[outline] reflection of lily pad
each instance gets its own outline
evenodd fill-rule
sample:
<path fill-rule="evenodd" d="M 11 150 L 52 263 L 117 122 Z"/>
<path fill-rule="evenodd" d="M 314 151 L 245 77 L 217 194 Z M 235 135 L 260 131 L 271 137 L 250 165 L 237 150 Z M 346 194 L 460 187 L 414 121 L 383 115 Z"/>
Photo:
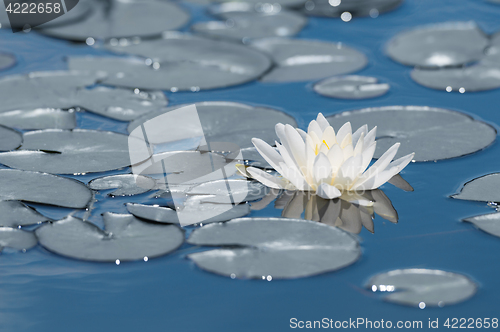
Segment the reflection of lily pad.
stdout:
<path fill-rule="evenodd" d="M 35 246 L 38 242 L 36 237 L 33 232 L 24 231 L 24 230 L 7 227 L 0 227 L 0 250 L 5 247 L 12 248 L 18 250 L 26 250 L 31 248 Z"/>
<path fill-rule="evenodd" d="M 439 270 L 419 269 L 406 269 L 402 270 L 395 270 L 377 275 L 369 280 L 365 287 L 377 291 L 385 292 L 384 300 L 400 304 L 412 306 L 417 306 L 422 309 L 428 306 L 441 306 L 459 303 L 468 299 L 476 293 L 477 285 L 465 276 L 458 274 Z"/>
<path fill-rule="evenodd" d="M 12 150 L 20 146 L 23 140 L 22 137 L 21 133 L 6 127 L 0 125 L 0 151 L 7 151 Z"/>
<path fill-rule="evenodd" d="M 442 67 L 455 66 L 464 64 L 479 60 L 484 56 L 484 51 L 489 42 L 487 37 L 474 22 L 448 22 L 439 24 L 420 27 L 413 30 L 400 33 L 388 42 L 387 47 L 387 53 L 392 59 L 405 65 L 431 68 Z"/>
<path fill-rule="evenodd" d="M 23 225 L 30 225 L 39 223 L 50 220 L 48 218 L 42 215 L 32 208 L 27 206 L 19 201 L 14 200 L 12 201 L 0 201 L 0 226 L 4 226 L 15 227 Z"/>
<path fill-rule="evenodd" d="M 128 174 L 120 174 L 118 175 L 114 175 L 97 178 L 89 182 L 89 187 L 94 190 L 105 190 L 118 188 L 107 195 L 112 196 L 128 196 L 141 194 L 153 189 L 156 185 L 156 181 L 152 178 L 140 175 Z"/>
<path fill-rule="evenodd" d="M 451 196 L 453 198 L 465 200 L 481 201 L 490 202 L 500 202 L 500 173 L 494 173 L 479 177 L 470 181 L 466 183 L 459 193 Z"/>
<path fill-rule="evenodd" d="M 104 219 L 105 231 L 90 223 L 71 216 L 61 220 L 41 226 L 36 230 L 36 234 L 42 246 L 51 251 L 72 258 L 95 261 L 137 260 L 164 255 L 178 248 L 184 241 L 184 233 L 177 225 L 162 225 L 145 223 L 128 214 L 120 214 L 104 213 Z"/>
<path fill-rule="evenodd" d="M 188 257 L 204 270 L 234 278 L 260 278 L 269 276 L 273 279 L 292 278 L 304 277 L 336 270 L 349 265 L 356 261 L 361 254 L 358 244 L 354 238 L 339 229 L 313 222 L 301 220 L 280 218 L 245 218 L 232 220 L 228 222 L 208 225 L 194 231 L 189 238 L 188 243 L 204 246 L 228 246 L 233 248 L 217 249 L 191 254 Z"/>
<path fill-rule="evenodd" d="M 345 122 L 350 121 L 353 127 L 357 128 L 365 124 L 371 127 L 377 126 L 377 148 L 373 157 L 378 158 L 385 151 L 396 142 L 400 142 L 401 146 L 395 158 L 401 157 L 415 151 L 414 161 L 428 161 L 452 158 L 470 154 L 483 149 L 491 144 L 496 138 L 496 130 L 488 124 L 475 120 L 469 116 L 462 113 L 443 109 L 420 106 L 386 106 L 388 107 L 370 108 L 354 111 L 349 111 L 334 115 L 327 118 L 336 130 Z"/>
<path fill-rule="evenodd" d="M 490 234 L 495 236 L 500 237 L 500 214 L 498 211 L 497 213 L 493 213 L 482 215 L 472 217 L 464 219 L 464 221 L 469 222 L 473 224 L 480 229 Z"/>
<path fill-rule="evenodd" d="M 57 130 L 47 130 L 28 132 L 23 135 L 24 141 L 20 149 L 15 151 L 0 154 L 0 163 L 13 168 L 46 172 L 56 174 L 70 174 L 77 173 L 98 172 L 116 169 L 130 165 L 128 139 L 126 135 L 110 132 L 78 129 L 73 131 Z"/>
<path fill-rule="evenodd" d="M 59 206 L 71 208 L 85 208 L 91 199 L 91 191 L 82 183 L 78 181 L 54 175 L 44 173 L 16 170 L 0 169 L 0 200 L 18 200 Z"/>
<path fill-rule="evenodd" d="M 311 40 L 290 39 L 282 38 L 267 38 L 255 41 L 250 44 L 254 48 L 264 52 L 271 56 L 276 65 L 272 70 L 260 79 L 264 82 L 288 82 L 313 80 L 335 75 L 341 75 L 357 71 L 363 68 L 367 65 L 367 60 L 366 56 L 358 51 L 339 43 L 333 43 Z"/>
<path fill-rule="evenodd" d="M 388 92 L 390 88 L 389 84 L 383 83 L 378 83 L 378 79 L 373 77 L 359 76 L 352 75 L 350 76 L 332 77 L 324 80 L 314 85 L 314 91 L 324 96 L 328 97 L 344 99 L 362 99 L 378 97 Z"/>
<path fill-rule="evenodd" d="M 55 25 L 44 28 L 41 26 L 39 31 L 50 36 L 66 39 L 80 41 L 84 41 L 89 37 L 96 39 L 102 39 L 138 36 L 152 36 L 161 34 L 164 31 L 177 29 L 187 23 L 189 19 L 189 15 L 175 3 L 164 1 L 139 1 L 135 0 L 119 1 L 99 1 L 91 1 L 93 9 L 90 15 L 83 19 L 78 20 L 74 20 L 69 24 Z"/>
<path fill-rule="evenodd" d="M 261 107 L 255 107 L 239 103 L 218 101 L 212 101 L 208 102 L 199 102 L 195 104 L 205 138 L 207 142 L 228 142 L 235 144 L 241 148 L 252 147 L 251 140 L 254 137 L 258 137 L 271 144 L 277 139 L 274 128 L 276 123 L 290 124 L 296 128 L 297 125 L 294 118 L 280 111 L 269 108 Z M 129 133 L 143 123 L 167 112 L 184 106 L 186 105 L 177 105 L 149 113 L 137 119 L 129 124 L 128 129 Z M 185 126 L 184 133 L 189 130 L 193 130 L 193 136 L 198 136 L 199 128 L 193 127 Z M 162 143 L 156 141 L 149 134 L 148 138 L 151 143 Z M 179 119 L 179 123 L 182 123 L 182 119 Z M 266 118 L 266 122 L 261 120 Z"/>

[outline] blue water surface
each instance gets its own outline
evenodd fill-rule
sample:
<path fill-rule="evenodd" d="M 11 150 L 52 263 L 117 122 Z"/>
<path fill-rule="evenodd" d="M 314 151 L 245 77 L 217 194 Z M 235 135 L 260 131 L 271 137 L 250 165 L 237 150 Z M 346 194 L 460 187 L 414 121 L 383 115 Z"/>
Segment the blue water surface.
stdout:
<path fill-rule="evenodd" d="M 234 280 L 202 271 L 184 257 L 194 250 L 188 245 L 169 255 L 144 262 L 124 262 L 119 265 L 78 261 L 58 256 L 38 247 L 23 253 L 4 251 L 0 258 L 0 330 L 5 331 L 146 331 L 213 332 L 217 331 L 258 332 L 289 331 L 292 317 L 301 320 L 345 320 L 361 318 L 381 321 L 420 320 L 426 328 L 428 320 L 439 318 L 440 329 L 447 318 L 499 318 L 500 240 L 460 221 L 465 217 L 494 211 L 484 203 L 453 200 L 448 196 L 458 191 L 463 183 L 481 175 L 500 171 L 500 148 L 497 142 L 484 150 L 468 156 L 438 162 L 411 163 L 402 173 L 416 191 L 407 193 L 387 184 L 382 187 L 399 213 L 399 224 L 393 224 L 378 217 L 375 221 L 375 235 L 363 230 L 359 235 L 363 252 L 359 262 L 339 271 L 297 280 Z M 487 34 L 500 30 L 500 6 L 481 0 L 406 0 L 399 9 L 375 18 L 355 18 L 350 22 L 327 18 L 310 18 L 308 25 L 297 37 L 340 42 L 364 52 L 369 57 L 369 65 L 358 74 L 372 76 L 391 85 L 390 93 L 380 98 L 356 101 L 345 101 L 325 98 L 313 92 L 311 83 L 266 84 L 254 82 L 235 87 L 210 91 L 167 93 L 171 105 L 209 100 L 227 100 L 274 107 L 294 116 L 302 129 L 320 112 L 326 115 L 373 106 L 402 105 L 423 105 L 458 110 L 498 127 L 500 90 L 463 94 L 432 90 L 415 84 L 410 77 L 411 68 L 391 61 L 384 53 L 384 45 L 392 37 L 403 30 L 427 23 L 475 20 Z M 441 269 L 465 274 L 479 284 L 478 294 L 459 305 L 421 309 L 383 302 L 379 294 L 364 289 L 364 283 L 373 275 L 397 268 L 418 268 Z M 43 36 L 34 32 L 13 34 L 9 29 L 0 29 L 0 52 L 12 52 L 18 57 L 18 65 L 0 73 L 0 76 L 43 70 L 67 69 L 64 57 L 78 55 L 103 55 L 105 51 Z M 126 213 L 124 203 L 129 201 L 146 202 L 149 194 L 125 198 L 107 198 L 103 191 L 90 220 L 100 224 L 100 213 L 107 211 Z M 126 124 L 89 113 L 78 113 L 78 127 L 126 133 Z M 41 212 L 55 218 L 64 216 L 72 210 L 37 206 Z M 190 5 L 193 21 L 208 20 L 201 7 Z M 252 215 L 279 216 L 280 212 L 271 206 Z M 85 182 L 103 174 L 93 174 L 75 178 Z M 127 169 L 105 174 L 125 173 Z"/>

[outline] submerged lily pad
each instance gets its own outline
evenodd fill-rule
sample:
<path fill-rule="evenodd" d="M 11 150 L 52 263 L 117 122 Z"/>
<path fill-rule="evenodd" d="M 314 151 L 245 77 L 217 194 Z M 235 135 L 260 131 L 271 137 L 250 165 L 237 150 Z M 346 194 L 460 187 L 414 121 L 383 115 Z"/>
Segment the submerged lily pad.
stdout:
<path fill-rule="evenodd" d="M 290 124 L 296 128 L 297 124 L 294 118 L 280 111 L 269 108 L 261 107 L 255 107 L 239 103 L 219 101 L 196 102 L 195 104 L 198 116 L 207 142 L 229 142 L 236 145 L 241 148 L 253 147 L 251 140 L 254 137 L 258 137 L 271 144 L 277 139 L 274 128 L 276 123 Z M 148 140 L 152 143 L 163 143 L 166 137 L 172 137 L 167 133 L 174 132 L 175 127 L 182 128 L 184 136 L 188 136 L 189 131 L 193 132 L 192 137 L 199 136 L 199 128 L 185 125 L 182 118 L 177 118 L 175 123 L 165 123 L 164 127 L 170 129 L 164 129 L 163 135 L 153 135 L 148 133 Z M 127 128 L 129 133 L 139 126 L 147 121 L 155 118 L 170 111 L 183 107 L 184 105 L 177 105 L 149 113 L 131 122 Z M 261 120 L 266 118 L 266 122 Z"/>
<path fill-rule="evenodd" d="M 374 77 L 358 76 L 352 75 L 350 76 L 333 77 L 322 81 L 314 85 L 314 91 L 324 96 L 343 99 L 362 99 L 378 97 L 387 93 L 390 88 L 389 84 L 383 83 L 378 83 L 378 79 Z"/>
<path fill-rule="evenodd" d="M 127 174 L 121 174 L 117 175 L 114 175 L 97 178 L 89 182 L 89 187 L 94 190 L 118 189 L 108 194 L 111 196 L 128 196 L 141 194 L 146 192 L 155 188 L 156 184 L 155 179 L 141 175 Z"/>
<path fill-rule="evenodd" d="M 22 134 L 16 131 L 1 125 L 0 126 L 0 151 L 7 151 L 12 150 L 17 148 L 22 144 L 23 138 Z"/>
<path fill-rule="evenodd" d="M 184 241 L 184 233 L 177 225 L 165 225 L 146 223 L 141 221 L 129 214 L 121 214 L 103 213 L 105 229 L 104 231 L 93 224 L 71 216 L 61 220 L 41 226 L 35 231 L 41 245 L 50 251 L 68 257 L 85 260 L 109 262 L 132 260 L 139 260 L 164 255 L 177 249 Z"/>
<path fill-rule="evenodd" d="M 192 31 L 210 37 L 223 38 L 231 40 L 242 41 L 249 39 L 253 39 L 271 37 L 288 37 L 293 36 L 299 32 L 307 23 L 307 19 L 301 15 L 297 13 L 289 11 L 282 11 L 275 13 L 263 13 L 247 12 L 243 15 L 241 12 L 236 15 L 225 14 L 231 17 L 225 21 L 218 21 L 200 22 L 195 24 L 191 27 Z"/>
<path fill-rule="evenodd" d="M 200 201 L 196 199 L 188 199 L 182 209 L 177 210 L 165 207 L 132 203 L 127 203 L 127 210 L 132 214 L 137 217 L 144 219 L 162 223 L 173 223 L 185 226 L 197 223 L 211 223 L 230 220 L 230 219 L 242 217 L 250 213 L 250 208 L 248 204 L 236 204 L 238 205 L 206 203 Z"/>
<path fill-rule="evenodd" d="M 15 227 L 25 225 L 30 225 L 39 223 L 50 220 L 48 218 L 42 215 L 32 208 L 27 206 L 19 201 L 12 200 L 14 201 L 0 201 L 0 226 L 4 226 Z"/>
<path fill-rule="evenodd" d="M 386 293 L 384 300 L 404 305 L 420 307 L 422 309 L 428 306 L 441 306 L 450 305 L 465 301 L 474 295 L 477 290 L 477 285 L 465 276 L 455 273 L 448 272 L 440 270 L 420 269 L 404 269 L 400 270 L 395 270 L 376 275 L 369 280 L 365 287 L 374 291 L 381 291 Z"/>
<path fill-rule="evenodd" d="M 500 237 L 500 212 L 493 213 L 482 215 L 480 215 L 464 219 L 463 221 L 470 222 L 483 231 L 495 236 Z"/>
<path fill-rule="evenodd" d="M 33 232 L 26 231 L 9 227 L 0 227 L 0 250 L 6 247 L 12 248 L 18 250 L 27 250 L 35 246 L 38 242 L 36 237 Z"/>
<path fill-rule="evenodd" d="M 488 36 L 473 22 L 449 22 L 425 26 L 413 30 L 400 33 L 388 42 L 386 51 L 393 60 L 406 65 L 433 68 L 456 66 L 479 60 L 484 56 L 484 51 L 489 43 Z"/>
<path fill-rule="evenodd" d="M 349 12 L 354 17 L 370 16 L 374 18 L 378 17 L 379 14 L 395 9 L 402 3 L 402 0 L 338 0 L 334 1 L 324 0 L 310 0 L 306 2 L 304 12 L 309 15 L 315 16 L 334 17 L 340 17 L 345 12 Z"/>
<path fill-rule="evenodd" d="M 294 219 L 276 218 L 244 218 L 232 220 L 228 222 L 208 225 L 194 231 L 189 238 L 188 242 L 195 245 L 208 246 L 228 246 L 229 248 L 217 249 L 191 254 L 188 257 L 204 270 L 234 278 L 269 278 L 276 279 L 305 277 L 336 270 L 347 266 L 355 262 L 361 254 L 357 241 L 347 233 L 339 229 L 314 222 Z"/>
<path fill-rule="evenodd" d="M 40 109 L 24 110 L 0 111 L 0 124 L 10 127 L 27 130 L 38 129 L 72 129 L 76 127 L 76 119 L 75 112 L 58 109 L 44 108 L 38 108 Z"/>
<path fill-rule="evenodd" d="M 128 136 L 111 132 L 76 129 L 71 131 L 61 130 L 47 130 L 28 132 L 23 135 L 24 142 L 19 150 L 4 153 L 0 153 L 0 163 L 13 168 L 59 174 L 69 174 L 107 171 L 129 166 L 130 162 L 128 140 Z"/>
<path fill-rule="evenodd" d="M 92 13 L 83 19 L 77 20 L 72 20 L 70 24 L 59 24 L 46 27 L 40 26 L 40 32 L 54 37 L 79 41 L 84 41 L 90 37 L 96 39 L 103 39 L 127 37 L 141 37 L 158 35 L 167 30 L 174 30 L 181 27 L 187 23 L 189 19 L 189 15 L 175 3 L 164 1 L 115 0 L 107 1 L 100 1 L 99 0 L 89 2 L 93 8 Z"/>
<path fill-rule="evenodd" d="M 276 66 L 268 73 L 260 79 L 264 82 L 288 82 L 314 80 L 330 76 L 346 74 L 360 70 L 367 65 L 367 60 L 366 56 L 358 51 L 346 46 L 341 43 L 332 43 L 313 40 L 292 39 L 280 38 L 266 38 L 249 43 L 251 46 L 268 54 L 274 61 Z"/>
<path fill-rule="evenodd" d="M 436 108 L 421 106 L 386 106 L 388 107 L 370 108 L 354 111 L 349 111 L 334 115 L 327 118 L 336 130 L 347 121 L 351 122 L 353 128 L 358 128 L 365 124 L 371 128 L 377 125 L 377 145 L 374 157 L 378 158 L 391 146 L 397 142 L 402 143 L 395 158 L 415 152 L 414 161 L 427 161 L 453 158 L 473 153 L 488 147 L 496 138 L 496 130 L 486 123 L 476 120 L 465 114 L 459 112 Z"/>
<path fill-rule="evenodd" d="M 456 199 L 477 201 L 492 202 L 500 202 L 500 173 L 494 173 L 486 175 L 474 179 L 466 183 L 458 194 L 451 195 L 451 197 Z"/>
<path fill-rule="evenodd" d="M 500 66 L 495 66 L 485 62 L 480 62 L 478 64 L 461 68 L 448 68 L 436 70 L 415 69 L 411 72 L 411 76 L 414 81 L 426 87 L 445 91 L 449 92 L 453 91 L 462 93 L 467 92 L 488 90 L 495 89 L 500 87 Z"/>
<path fill-rule="evenodd" d="M 82 183 L 78 181 L 50 174 L 35 172 L 5 169 L 0 169 L 0 200 L 16 200 L 53 205 L 71 208 L 85 208 L 91 199 L 91 191 Z"/>
<path fill-rule="evenodd" d="M 4 70 L 9 68 L 15 65 L 17 61 L 15 56 L 11 54 L 7 53 L 0 53 L 0 70 Z"/>

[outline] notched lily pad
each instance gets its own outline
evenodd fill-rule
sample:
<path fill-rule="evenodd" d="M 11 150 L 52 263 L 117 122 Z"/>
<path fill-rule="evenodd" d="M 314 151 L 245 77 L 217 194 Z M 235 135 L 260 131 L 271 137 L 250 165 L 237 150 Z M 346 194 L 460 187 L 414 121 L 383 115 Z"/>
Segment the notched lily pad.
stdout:
<path fill-rule="evenodd" d="M 40 129 L 74 129 L 76 126 L 76 116 L 74 111 L 67 111 L 59 109 L 45 108 L 37 108 L 39 109 L 22 110 L 0 111 L 0 124 L 10 127 L 27 130 Z"/>
<path fill-rule="evenodd" d="M 39 213 L 34 209 L 22 203 L 23 202 L 12 200 L 14 201 L 0 201 L 0 226 L 17 227 L 17 226 L 30 225 L 48 221 L 49 219 Z"/>
<path fill-rule="evenodd" d="M 333 77 L 324 80 L 314 85 L 314 91 L 324 96 L 329 97 L 343 99 L 364 99 L 377 97 L 386 94 L 390 88 L 389 84 L 383 83 L 378 83 L 378 79 L 374 77 L 358 76 L 353 75 L 349 76 Z"/>
<path fill-rule="evenodd" d="M 488 214 L 480 215 L 464 219 L 463 221 L 469 222 L 473 224 L 478 228 L 485 232 L 495 236 L 500 237 L 500 212 Z"/>
<path fill-rule="evenodd" d="M 353 128 L 358 128 L 365 124 L 372 128 L 377 125 L 377 145 L 374 157 L 378 158 L 391 146 L 397 142 L 402 143 L 395 158 L 415 152 L 414 161 L 428 161 L 452 158 L 474 153 L 487 147 L 496 139 L 497 133 L 493 127 L 483 122 L 476 120 L 465 114 L 444 109 L 421 106 L 386 106 L 388 107 L 370 108 L 354 111 L 350 111 L 327 117 L 337 131 L 344 122 L 350 121 Z"/>
<path fill-rule="evenodd" d="M 500 173 L 494 173 L 486 175 L 474 179 L 464 184 L 463 188 L 461 189 L 460 193 L 452 195 L 451 197 L 457 199 L 477 201 L 492 202 L 500 202 Z"/>
<path fill-rule="evenodd" d="M 142 194 L 155 188 L 156 184 L 155 179 L 141 175 L 127 174 L 121 174 L 117 175 L 114 175 L 97 178 L 89 182 L 89 187 L 94 190 L 118 189 L 108 194 L 111 196 L 128 196 Z"/>
<path fill-rule="evenodd" d="M 15 151 L 0 153 L 0 163 L 13 168 L 57 174 L 68 174 L 109 171 L 130 165 L 128 139 L 126 135 L 111 132 L 76 129 L 71 131 L 61 130 L 45 130 L 28 132 L 23 135 L 24 141 L 20 149 Z"/>
<path fill-rule="evenodd" d="M 341 43 L 333 43 L 311 40 L 279 38 L 266 38 L 249 43 L 251 46 L 267 54 L 274 60 L 275 66 L 272 70 L 260 79 L 264 82 L 288 82 L 314 80 L 330 76 L 346 74 L 360 70 L 366 66 L 368 62 L 367 57 L 358 51 L 349 47 L 345 46 Z"/>
<path fill-rule="evenodd" d="M 428 306 L 441 306 L 450 305 L 465 301 L 474 295 L 477 290 L 477 285 L 465 276 L 455 273 L 448 272 L 440 270 L 420 269 L 404 269 L 400 270 L 395 270 L 376 275 L 369 280 L 365 287 L 375 292 L 380 291 L 385 293 L 384 300 L 399 304 L 418 307 L 422 309 Z"/>
<path fill-rule="evenodd" d="M 36 172 L 5 169 L 0 169 L 0 200 L 18 200 L 36 203 L 46 204 L 72 208 L 85 208 L 92 197 L 91 192 L 84 184 L 78 181 L 50 174 Z"/>
<path fill-rule="evenodd" d="M 484 55 L 484 51 L 489 43 L 488 36 L 473 22 L 449 22 L 420 27 L 414 30 L 404 32 L 399 34 L 388 42 L 386 50 L 388 54 L 393 60 L 409 66 L 416 66 L 428 68 L 436 68 L 456 66 L 480 60 Z"/>
<path fill-rule="evenodd" d="M 194 231 L 188 239 L 189 243 L 202 246 L 225 246 L 229 247 L 191 254 L 187 257 L 204 270 L 233 278 L 258 278 L 277 279 L 305 277 L 336 270 L 347 266 L 355 262 L 361 254 L 357 241 L 342 230 L 314 222 L 295 219 L 275 218 L 244 218 L 232 220 L 228 222 L 208 225 Z"/>
<path fill-rule="evenodd" d="M 184 241 L 184 233 L 177 225 L 164 225 L 145 223 L 131 215 L 123 214 L 103 213 L 105 227 L 104 231 L 93 224 L 71 216 L 61 220 L 41 226 L 35 231 L 41 245 L 50 251 L 65 256 L 78 259 L 94 261 L 110 262 L 132 260 L 136 260 L 164 255 L 177 249 Z"/>
<path fill-rule="evenodd" d="M 22 135 L 22 134 L 14 130 L 4 126 L 0 125 L 0 151 L 7 151 L 12 150 L 17 148 L 21 145 L 23 140 Z"/>
<path fill-rule="evenodd" d="M 38 242 L 36 237 L 34 233 L 26 231 L 19 229 L 8 227 L 0 227 L 0 250 L 6 247 L 12 248 L 17 250 L 21 250 L 25 251 L 35 246 Z"/>

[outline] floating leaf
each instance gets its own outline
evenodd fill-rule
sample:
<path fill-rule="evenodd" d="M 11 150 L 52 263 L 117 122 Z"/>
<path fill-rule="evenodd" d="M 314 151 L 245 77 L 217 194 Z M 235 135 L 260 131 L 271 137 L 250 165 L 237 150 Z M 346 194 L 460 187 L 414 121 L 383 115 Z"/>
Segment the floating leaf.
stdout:
<path fill-rule="evenodd" d="M 199 200 L 205 203 L 235 203 L 255 201 L 264 197 L 268 194 L 269 188 L 265 186 L 261 183 L 256 181 L 251 181 L 236 179 L 224 179 L 222 180 L 212 181 L 200 184 L 189 189 L 186 193 L 188 195 L 197 195 Z"/>
<path fill-rule="evenodd" d="M 274 128 L 276 123 L 280 123 L 290 124 L 296 128 L 297 124 L 294 118 L 280 111 L 269 108 L 261 107 L 255 107 L 239 103 L 219 101 L 197 102 L 195 104 L 198 116 L 207 142 L 229 142 L 236 145 L 241 148 L 252 147 L 251 138 L 258 137 L 271 144 L 277 139 Z M 179 105 L 149 113 L 137 119 L 129 124 L 128 129 L 129 133 L 139 126 L 147 121 L 155 118 L 170 111 L 180 108 L 187 105 Z M 187 137 L 190 130 L 193 137 L 199 136 L 199 129 L 192 126 L 182 126 L 183 135 Z M 148 139 L 150 143 L 162 143 L 165 138 L 166 134 L 163 135 L 158 139 L 148 133 Z M 166 123 L 165 126 L 172 126 L 172 124 Z M 179 118 L 179 123 L 182 123 L 183 119 Z M 266 118 L 266 122 L 261 120 Z M 174 135 L 166 135 L 169 137 Z M 173 132 L 174 128 L 170 130 Z"/>
<path fill-rule="evenodd" d="M 376 275 L 369 280 L 365 287 L 377 291 L 385 292 L 384 300 L 404 305 L 417 306 L 422 309 L 428 306 L 441 306 L 455 304 L 467 300 L 475 294 L 477 289 L 477 285 L 465 276 L 455 273 L 448 272 L 440 270 L 420 269 L 403 269 L 401 270 L 395 270 Z"/>
<path fill-rule="evenodd" d="M 245 83 L 255 79 L 263 74 L 271 65 L 270 59 L 258 51 L 232 43 L 202 38 L 187 34 L 169 32 L 163 34 L 163 38 L 142 41 L 137 43 L 132 41 L 116 44 L 111 44 L 106 47 L 112 51 L 137 55 L 150 59 L 97 57 L 69 57 L 69 68 L 82 70 L 108 72 L 105 84 L 135 88 L 161 89 L 174 91 L 183 90 L 198 91 L 202 89 L 209 89 L 225 87 Z"/>
<path fill-rule="evenodd" d="M 76 129 L 71 131 L 61 130 L 47 130 L 28 132 L 23 135 L 24 142 L 19 150 L 0 154 L 0 163 L 13 168 L 39 171 L 56 174 L 68 174 L 109 171 L 130 165 L 128 139 L 126 135 L 111 132 Z"/>
<path fill-rule="evenodd" d="M 357 71 L 363 68 L 367 65 L 367 59 L 365 55 L 340 43 L 333 43 L 310 40 L 291 39 L 281 38 L 266 38 L 249 43 L 253 47 L 268 54 L 274 61 L 276 66 L 268 73 L 260 79 L 264 82 L 289 82 L 313 80 L 335 75 L 345 74 Z"/>
<path fill-rule="evenodd" d="M 494 173 L 486 175 L 474 179 L 466 183 L 458 194 L 451 195 L 451 197 L 456 199 L 477 201 L 492 202 L 500 202 L 500 173 Z"/>
<path fill-rule="evenodd" d="M 343 99 L 364 99 L 377 97 L 386 94 L 390 88 L 389 84 L 383 83 L 378 83 L 378 79 L 373 77 L 357 76 L 351 75 L 353 76 L 334 77 L 324 80 L 314 85 L 314 91 L 324 96 Z"/>
<path fill-rule="evenodd" d="M 0 201 L 0 226 L 4 226 L 15 227 L 25 225 L 30 225 L 39 223 L 50 220 L 44 216 L 39 213 L 34 209 L 18 201 L 12 200 L 14 201 Z"/>
<path fill-rule="evenodd" d="M 85 208 L 91 199 L 91 191 L 82 183 L 78 181 L 54 175 L 44 173 L 5 169 L 0 169 L 0 200 L 16 200 L 53 205 L 71 208 Z"/>
<path fill-rule="evenodd" d="M 0 124 L 10 127 L 27 130 L 38 129 L 72 129 L 76 127 L 76 119 L 75 112 L 71 111 L 65 111 L 60 109 L 40 108 L 39 109 L 27 110 L 0 111 Z"/>
<path fill-rule="evenodd" d="M 7 151 L 12 150 L 17 148 L 22 144 L 23 138 L 21 134 L 21 133 L 6 127 L 0 125 L 0 151 Z"/>
<path fill-rule="evenodd" d="M 246 0 L 243 2 L 260 7 L 267 8 L 266 5 L 270 5 L 278 7 L 294 8 L 302 6 L 305 2 L 307 0 L 273 0 L 271 4 L 271 2 L 264 2 L 261 0 Z M 235 0 L 215 0 L 215 2 L 222 2 L 220 3 L 228 2 L 232 3 Z"/>
<path fill-rule="evenodd" d="M 305 8 L 304 12 L 309 15 L 331 17 L 340 17 L 345 12 L 349 12 L 353 17 L 370 16 L 374 18 L 378 17 L 379 14 L 395 9 L 402 3 L 402 0 L 334 0 L 330 1 L 326 0 L 308 0 L 303 8 Z"/>
<path fill-rule="evenodd" d="M 482 32 L 475 22 L 448 22 L 420 27 L 413 30 L 400 33 L 388 42 L 386 51 L 393 60 L 409 66 L 416 66 L 428 68 L 436 68 L 453 66 L 457 66 L 479 60 L 484 56 L 484 51 L 489 43 L 488 37 Z"/>
<path fill-rule="evenodd" d="M 84 41 L 90 37 L 96 39 L 102 39 L 143 36 L 153 36 L 161 34 L 163 31 L 174 30 L 181 27 L 187 23 L 189 19 L 189 15 L 175 3 L 164 1 L 139 1 L 135 0 L 119 1 L 92 1 L 91 4 L 93 8 L 92 13 L 84 19 L 70 21 L 73 24 L 60 24 L 47 27 L 41 26 L 39 30 L 40 32 L 54 37 L 79 41 Z"/>
<path fill-rule="evenodd" d="M 336 270 L 354 263 L 361 254 L 358 244 L 354 238 L 339 229 L 314 222 L 294 219 L 274 218 L 243 218 L 232 220 L 228 222 L 208 225 L 194 231 L 189 238 L 188 242 L 195 245 L 210 246 L 228 246 L 233 248 L 217 249 L 191 254 L 188 257 L 204 270 L 234 278 L 269 278 L 276 279 L 304 277 Z"/>
<path fill-rule="evenodd" d="M 500 212 L 493 213 L 482 215 L 480 215 L 464 219 L 463 221 L 470 222 L 483 231 L 495 236 L 500 237 Z"/>
<path fill-rule="evenodd" d="M 38 242 L 36 237 L 33 232 L 24 231 L 24 230 L 7 227 L 0 227 L 0 249 L 6 247 L 12 248 L 17 250 L 21 250 L 25 251 L 35 246 Z"/>
<path fill-rule="evenodd" d="M 282 11 L 275 13 L 257 13 L 248 11 L 246 14 L 239 13 L 236 15 L 225 14 L 231 17 L 225 21 L 218 21 L 200 22 L 195 24 L 191 27 L 192 31 L 209 37 L 222 38 L 238 41 L 245 41 L 248 39 L 253 39 L 271 37 L 288 37 L 293 36 L 299 32 L 307 23 L 307 19 L 301 15 L 290 11 Z"/>
<path fill-rule="evenodd" d="M 242 217 L 250 213 L 250 208 L 248 204 L 236 204 L 238 205 L 205 203 L 195 199 L 189 199 L 182 209 L 177 210 L 165 207 L 132 203 L 127 203 L 127 210 L 135 216 L 144 219 L 164 223 L 173 223 L 185 226 L 198 223 L 211 223 L 230 220 L 230 219 Z"/>
<path fill-rule="evenodd" d="M 146 192 L 155 188 L 156 184 L 155 179 L 141 175 L 127 174 L 120 174 L 118 175 L 114 175 L 97 178 L 89 182 L 89 187 L 94 190 L 105 190 L 119 188 L 107 195 L 112 196 L 128 196 L 141 194 Z"/>
<path fill-rule="evenodd" d="M 41 245 L 50 251 L 68 257 L 85 260 L 110 262 L 130 260 L 136 260 L 164 255 L 178 248 L 184 241 L 184 233 L 177 225 L 166 225 L 145 223 L 128 214 L 122 214 L 105 213 L 103 217 L 105 227 L 104 231 L 93 224 L 70 216 L 59 221 L 43 225 L 35 231 Z"/>
<path fill-rule="evenodd" d="M 0 70 L 4 70 L 9 68 L 15 65 L 17 61 L 15 56 L 11 54 L 7 53 L 0 53 Z"/>
<path fill-rule="evenodd" d="M 496 138 L 496 130 L 488 124 L 475 120 L 469 116 L 462 113 L 443 109 L 420 106 L 386 106 L 388 107 L 370 108 L 354 111 L 349 111 L 334 115 L 327 118 L 331 123 L 336 123 L 335 129 L 339 130 L 340 124 L 350 121 L 354 129 L 366 124 L 371 128 L 377 125 L 377 147 L 374 157 L 379 158 L 384 151 L 397 142 L 402 143 L 395 158 L 415 152 L 414 161 L 428 161 L 452 158 L 474 153 L 490 145 Z"/>

